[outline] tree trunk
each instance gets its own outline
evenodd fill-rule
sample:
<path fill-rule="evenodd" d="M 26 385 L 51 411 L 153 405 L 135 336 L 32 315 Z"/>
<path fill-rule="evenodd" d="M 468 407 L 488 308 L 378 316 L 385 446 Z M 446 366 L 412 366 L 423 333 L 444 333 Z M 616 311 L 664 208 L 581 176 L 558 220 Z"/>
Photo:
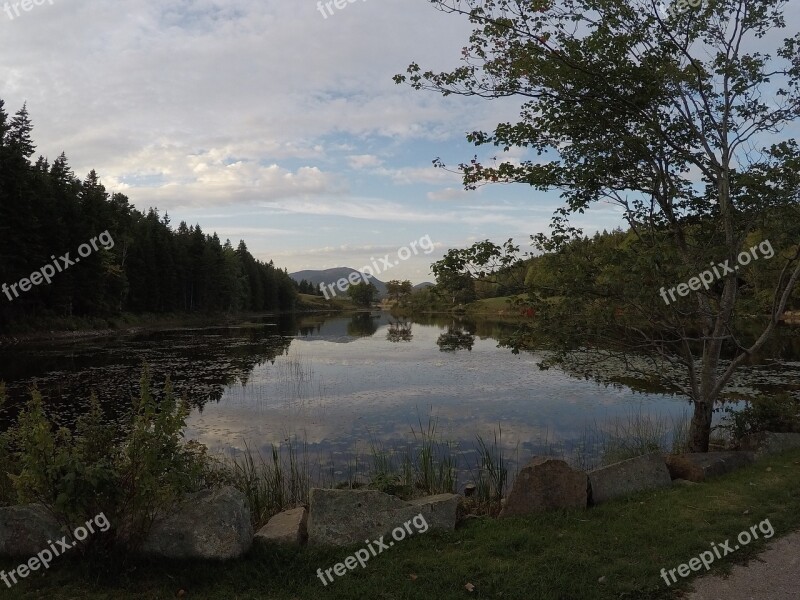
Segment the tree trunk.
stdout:
<path fill-rule="evenodd" d="M 694 410 L 690 424 L 688 444 L 689 443 L 689 452 L 708 452 L 713 410 L 713 402 L 702 402 L 694 401 Z"/>

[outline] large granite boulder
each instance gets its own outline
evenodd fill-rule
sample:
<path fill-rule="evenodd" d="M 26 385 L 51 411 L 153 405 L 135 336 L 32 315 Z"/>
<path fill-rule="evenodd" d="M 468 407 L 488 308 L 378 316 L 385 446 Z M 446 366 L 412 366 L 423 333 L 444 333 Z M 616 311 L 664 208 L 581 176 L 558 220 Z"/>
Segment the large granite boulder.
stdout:
<path fill-rule="evenodd" d="M 541 456 L 533 459 L 521 469 L 515 480 L 501 512 L 500 517 L 525 515 L 553 509 L 568 508 L 586 508 L 588 500 L 588 478 L 585 473 L 573 470 L 565 461 L 552 457 Z"/>
<path fill-rule="evenodd" d="M 744 451 L 725 451 L 723 452 L 691 453 L 676 455 L 667 455 L 666 462 L 672 479 L 683 479 L 698 483 L 702 482 L 710 477 L 722 475 L 748 465 L 755 461 L 755 453 Z"/>
<path fill-rule="evenodd" d="M 33 556 L 48 548 L 50 543 L 61 539 L 64 534 L 58 523 L 52 515 L 42 504 L 30 504 L 7 507 L 0 507 L 0 557 L 26 558 Z"/>
<path fill-rule="evenodd" d="M 671 486 L 671 477 L 663 456 L 659 451 L 646 455 L 633 458 L 593 470 L 588 473 L 591 491 L 591 500 L 593 504 L 599 504 L 615 498 L 629 495 L 641 491 Z"/>
<path fill-rule="evenodd" d="M 219 489 L 207 490 L 188 495 L 184 500 L 166 515 L 156 520 L 148 534 L 141 550 L 145 555 L 174 559 L 208 559 L 221 560 L 237 558 L 248 552 L 253 540 L 253 529 L 247 500 L 243 493 L 231 486 Z"/>
<path fill-rule="evenodd" d="M 455 527 L 460 496 L 453 494 L 443 494 L 416 499 L 409 502 L 376 490 L 349 490 L 311 489 L 308 525 L 308 544 L 318 546 L 343 546 L 363 543 L 367 540 L 374 540 L 422 514 L 428 529 L 452 531 Z"/>
<path fill-rule="evenodd" d="M 304 545 L 308 537 L 307 530 L 308 510 L 304 507 L 297 508 L 285 511 L 273 516 L 264 527 L 263 527 L 256 533 L 254 542 L 271 542 L 285 545 L 298 546 Z"/>
<path fill-rule="evenodd" d="M 800 433 L 789 433 L 761 432 L 745 436 L 740 442 L 740 446 L 744 451 L 754 451 L 757 459 L 768 455 L 778 454 L 790 450 L 800 448 Z"/>

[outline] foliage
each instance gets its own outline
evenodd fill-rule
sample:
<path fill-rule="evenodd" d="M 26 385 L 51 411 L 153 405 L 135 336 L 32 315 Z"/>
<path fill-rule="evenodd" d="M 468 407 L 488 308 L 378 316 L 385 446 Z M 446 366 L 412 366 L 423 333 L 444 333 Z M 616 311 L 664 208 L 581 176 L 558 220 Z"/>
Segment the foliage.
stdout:
<path fill-rule="evenodd" d="M 494 183 L 517 183 L 560 192 L 564 203 L 554 212 L 551 234 L 532 236 L 538 253 L 551 253 L 556 275 L 539 268 L 528 292 L 544 332 L 515 338 L 516 347 L 529 347 L 534 335 L 558 346 L 555 362 L 572 352 L 615 345 L 617 352 L 646 355 L 656 376 L 679 366 L 687 375 L 682 391 L 694 404 L 689 443 L 694 451 L 708 450 L 714 406 L 736 370 L 768 341 L 800 278 L 800 219 L 800 146 L 787 130 L 800 116 L 800 38 L 795 34 L 781 40 L 774 35 L 786 27 L 783 0 L 722 0 L 704 3 L 698 9 L 662 18 L 655 3 L 631 3 L 626 0 L 574 0 L 521 3 L 514 0 L 432 0 L 436 9 L 469 19 L 474 29 L 462 52 L 463 64 L 446 72 L 425 71 L 415 62 L 394 81 L 440 94 L 519 99 L 519 121 L 499 123 L 491 132 L 474 131 L 466 139 L 478 147 L 531 149 L 535 158 L 491 163 L 477 156 L 457 167 L 466 189 Z M 723 260 L 736 265 L 738 256 L 768 238 L 781 256 L 768 263 L 754 261 L 746 270 L 769 270 L 767 278 L 727 271 L 710 286 L 693 286 L 688 296 L 666 304 L 659 297 L 659 288 L 679 285 Z M 590 244 L 569 220 L 602 203 L 611 204 L 623 215 L 629 230 L 614 234 L 609 244 Z M 446 277 L 454 279 L 453 288 L 466 289 L 470 258 L 481 265 L 497 254 L 497 247 L 476 245 L 469 252 L 451 251 Z M 754 299 L 769 316 L 758 335 L 746 337 L 739 327 L 743 309 L 740 291 L 747 282 L 754 282 Z M 759 51 L 765 39 L 774 40 L 773 51 Z M 775 227 L 765 229 L 769 217 Z"/>
<path fill-rule="evenodd" d="M 316 296 L 323 296 L 323 292 L 319 288 L 315 286 L 310 282 L 304 279 L 299 282 L 295 282 L 295 285 L 299 294 L 306 294 Z"/>
<path fill-rule="evenodd" d="M 705 570 L 667 587 L 658 570 L 662 567 L 671 569 L 706 550 L 769 518 L 776 536 L 771 540 L 759 539 L 718 560 L 711 566 L 714 575 L 722 575 L 735 564 L 753 560 L 771 541 L 800 528 L 800 468 L 800 451 L 793 451 L 691 487 L 675 486 L 605 503 L 590 510 L 554 511 L 518 518 L 468 520 L 452 532 L 416 534 L 393 546 L 390 554 L 371 559 L 366 567 L 324 587 L 315 573 L 342 560 L 342 550 L 311 547 L 301 550 L 271 546 L 256 547 L 242 560 L 218 563 L 203 561 L 152 561 L 112 578 L 104 578 L 84 561 L 58 560 L 44 577 L 31 577 L 3 594 L 11 600 L 36 600 L 42 598 L 72 598 L 84 600 L 135 600 L 181 596 L 218 600 L 291 600 L 302 599 L 333 600 L 392 597 L 408 600 L 460 600 L 471 597 L 513 599 L 669 600 L 686 591 Z M 0 569 L 12 570 L 19 561 L 0 559 Z M 474 593 L 465 592 L 466 582 L 474 585 Z"/>
<path fill-rule="evenodd" d="M 465 304 L 480 298 L 511 294 L 521 291 L 524 277 L 524 269 L 520 269 L 517 255 L 519 247 L 513 245 L 512 240 L 508 240 L 502 247 L 485 240 L 464 249 L 450 249 L 443 258 L 432 265 L 431 269 L 437 280 L 436 290 L 443 295 L 449 296 L 453 304 Z"/>
<path fill-rule="evenodd" d="M 16 460 L 12 450 L 12 441 L 9 432 L 0 432 L 0 506 L 2 506 L 13 503 L 15 496 L 11 475 L 17 472 Z M 7 400 L 5 383 L 0 380 L 0 417 L 3 417 L 6 407 Z"/>
<path fill-rule="evenodd" d="M 721 428 L 728 433 L 732 441 L 738 441 L 750 434 L 762 432 L 800 432 L 800 400 L 790 394 L 786 393 L 773 396 L 763 396 L 747 402 L 744 408 L 725 406 L 726 418 Z"/>
<path fill-rule="evenodd" d="M 36 502 L 44 504 L 70 530 L 101 513 L 105 514 L 113 526 L 107 538 L 90 537 L 86 542 L 88 546 L 100 544 L 118 544 L 128 549 L 135 549 L 142 541 L 157 514 L 170 508 L 185 493 L 198 490 L 207 483 L 208 464 L 203 450 L 182 441 L 187 411 L 185 403 L 176 399 L 168 379 L 161 399 L 157 400 L 152 391 L 149 370 L 145 367 L 142 374 L 140 395 L 134 402 L 128 421 L 124 423 L 106 421 L 96 397 L 92 397 L 89 411 L 78 419 L 74 431 L 56 427 L 46 414 L 41 395 L 36 389 L 9 434 L 13 456 L 19 467 L 13 478 L 18 503 Z"/>
<path fill-rule="evenodd" d="M 378 291 L 374 284 L 362 281 L 357 284 L 352 284 L 348 287 L 347 292 L 348 296 L 352 299 L 354 303 L 358 306 L 366 307 L 371 305 L 377 297 Z"/>
<path fill-rule="evenodd" d="M 214 470 L 220 481 L 235 487 L 244 493 L 248 499 L 254 527 L 258 528 L 264 525 L 274 515 L 286 509 L 308 503 L 308 495 L 311 483 L 310 465 L 307 444 L 300 445 L 290 438 L 283 444 L 270 446 L 270 454 L 267 459 L 260 451 L 253 452 L 246 445 L 244 454 L 235 458 L 230 457 L 218 464 Z"/>
<path fill-rule="evenodd" d="M 292 310 L 297 296 L 296 286 L 285 271 L 253 258 L 243 241 L 237 247 L 184 222 L 173 228 L 167 214 L 160 216 L 155 208 L 144 213 L 135 209 L 123 193 L 109 193 L 93 170 L 81 182 L 71 170 L 63 153 L 51 163 L 42 156 L 31 165 L 33 124 L 24 106 L 9 123 L 0 99 L 0 282 L 14 284 L 68 252 L 74 261 L 79 247 L 107 231 L 113 243 L 105 243 L 71 267 L 55 274 L 50 285 L 38 285 L 14 298 L 0 303 L 0 333 L 19 323 L 51 317 L 83 317 L 120 315 L 123 311 L 152 313 Z"/>
<path fill-rule="evenodd" d="M 390 300 L 397 302 L 400 302 L 410 296 L 413 290 L 413 286 L 410 280 L 405 280 L 401 282 L 400 280 L 391 280 L 386 283 L 387 290 L 387 294 Z"/>

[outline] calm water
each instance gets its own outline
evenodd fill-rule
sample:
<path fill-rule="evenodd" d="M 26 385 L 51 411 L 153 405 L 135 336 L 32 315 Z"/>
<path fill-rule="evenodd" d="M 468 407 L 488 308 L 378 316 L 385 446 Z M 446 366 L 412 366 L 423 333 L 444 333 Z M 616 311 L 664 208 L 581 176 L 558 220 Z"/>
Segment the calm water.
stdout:
<path fill-rule="evenodd" d="M 187 393 L 193 407 L 186 436 L 201 441 L 215 451 L 269 450 L 270 445 L 290 438 L 304 440 L 312 454 L 346 461 L 359 453 L 364 454 L 371 440 L 390 447 L 409 441 L 411 428 L 435 418 L 442 437 L 470 449 L 477 434 L 490 437 L 501 426 L 504 445 L 518 448 L 521 459 L 552 444 L 568 447 L 581 441 L 586 427 L 641 412 L 675 419 L 689 410 L 685 399 L 659 393 L 640 393 L 623 386 L 603 386 L 556 370 L 540 371 L 536 365 L 539 354 L 516 354 L 497 346 L 497 338 L 509 327 L 487 321 L 457 322 L 450 319 L 399 323 L 385 312 L 347 317 L 271 318 L 234 327 L 179 329 L 99 340 L 20 346 L 0 351 L 0 379 L 7 381 L 12 402 L 18 406 L 30 385 L 37 384 L 52 410 L 66 424 L 85 408 L 90 391 L 95 391 L 111 417 L 123 415 L 136 391 L 143 362 L 152 366 L 155 381 L 161 383 L 168 373 L 180 393 Z M 745 380 L 773 387 L 798 381 L 797 340 L 779 345 L 780 362 L 766 361 L 742 374 Z"/>

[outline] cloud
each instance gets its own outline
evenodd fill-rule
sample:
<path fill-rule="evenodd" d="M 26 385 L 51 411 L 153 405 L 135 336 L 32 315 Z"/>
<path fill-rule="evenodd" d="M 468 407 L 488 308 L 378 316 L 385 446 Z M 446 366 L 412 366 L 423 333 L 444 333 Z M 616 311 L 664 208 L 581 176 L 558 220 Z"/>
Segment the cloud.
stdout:
<path fill-rule="evenodd" d="M 382 160 L 376 156 L 369 154 L 363 154 L 361 155 L 352 155 L 348 156 L 348 162 L 351 168 L 358 170 L 373 167 L 377 167 L 383 164 L 383 160 Z"/>
<path fill-rule="evenodd" d="M 432 191 L 427 193 L 427 198 L 432 201 L 446 201 L 460 199 L 464 197 L 477 192 L 468 191 L 462 188 L 447 187 L 443 189 Z"/>
<path fill-rule="evenodd" d="M 422 184 L 437 184 L 460 181 L 461 177 L 458 173 L 454 173 L 432 166 L 425 167 L 378 168 L 373 171 L 375 174 L 389 178 L 395 183 L 401 185 Z"/>

